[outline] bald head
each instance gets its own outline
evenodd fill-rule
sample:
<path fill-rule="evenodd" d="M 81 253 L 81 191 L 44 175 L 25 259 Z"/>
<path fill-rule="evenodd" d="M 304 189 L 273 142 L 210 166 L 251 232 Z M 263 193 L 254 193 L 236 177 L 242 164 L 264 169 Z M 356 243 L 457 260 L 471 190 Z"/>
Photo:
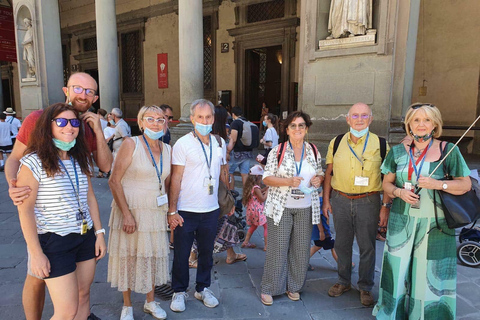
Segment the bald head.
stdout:
<path fill-rule="evenodd" d="M 358 131 L 360 131 L 368 127 L 372 121 L 373 118 L 371 108 L 364 103 L 355 103 L 350 109 L 347 116 L 346 120 L 350 127 Z"/>
<path fill-rule="evenodd" d="M 367 113 L 370 115 L 372 115 L 372 113 L 371 109 L 367 104 L 360 102 L 353 104 L 349 111 L 347 115 L 351 115 L 355 113 Z"/>
<path fill-rule="evenodd" d="M 93 77 L 88 74 L 84 72 L 78 72 L 73 74 L 69 77 L 69 79 L 67 85 L 67 87 L 74 85 L 78 85 L 79 82 L 86 83 L 90 84 L 86 87 L 85 88 L 95 89 L 93 90 L 98 91 L 98 86 L 96 81 Z"/>

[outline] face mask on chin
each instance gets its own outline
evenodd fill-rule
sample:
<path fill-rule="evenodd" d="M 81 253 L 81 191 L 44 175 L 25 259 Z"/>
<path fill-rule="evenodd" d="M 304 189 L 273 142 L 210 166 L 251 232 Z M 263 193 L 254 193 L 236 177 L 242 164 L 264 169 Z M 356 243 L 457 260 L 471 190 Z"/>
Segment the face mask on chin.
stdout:
<path fill-rule="evenodd" d="M 150 128 L 145 128 L 144 130 L 144 134 L 148 136 L 149 138 L 153 140 L 157 140 L 161 138 L 164 134 L 164 131 L 162 130 L 157 132 L 149 129 Z"/>
<path fill-rule="evenodd" d="M 68 151 L 72 149 L 75 145 L 76 143 L 76 139 L 70 142 L 61 141 L 61 140 L 54 138 L 52 140 L 57 148 L 63 151 Z"/>
<path fill-rule="evenodd" d="M 430 139 L 434 135 L 435 131 L 433 129 L 432 132 L 428 134 L 421 136 L 419 136 L 415 134 L 411 131 L 410 132 L 415 141 L 421 143 L 426 141 Z"/>
<path fill-rule="evenodd" d="M 351 126 L 350 129 L 350 133 L 354 136 L 358 138 L 360 138 L 364 136 L 369 130 L 369 127 L 368 127 L 364 129 L 359 131 L 354 129 Z"/>

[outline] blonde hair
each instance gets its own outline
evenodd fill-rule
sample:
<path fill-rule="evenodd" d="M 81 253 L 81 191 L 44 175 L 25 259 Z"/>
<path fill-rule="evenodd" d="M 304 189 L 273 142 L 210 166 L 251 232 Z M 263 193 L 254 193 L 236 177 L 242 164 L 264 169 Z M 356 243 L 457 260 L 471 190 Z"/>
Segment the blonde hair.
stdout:
<path fill-rule="evenodd" d="M 442 117 L 440 111 L 437 107 L 432 104 L 424 103 L 415 103 L 410 105 L 405 117 L 405 121 L 404 121 L 406 133 L 410 136 L 412 136 L 411 131 L 410 123 L 414 117 L 418 110 L 423 110 L 427 117 L 431 119 L 434 123 L 434 133 L 433 137 L 438 138 L 441 136 L 443 123 Z M 415 106 L 417 108 L 411 108 Z"/>
<path fill-rule="evenodd" d="M 143 131 L 142 123 L 143 117 L 145 113 L 150 111 L 152 112 L 161 113 L 162 116 L 164 116 L 163 110 L 159 107 L 155 105 L 151 105 L 153 106 L 143 106 L 139 111 L 137 117 L 137 122 L 140 130 Z"/>

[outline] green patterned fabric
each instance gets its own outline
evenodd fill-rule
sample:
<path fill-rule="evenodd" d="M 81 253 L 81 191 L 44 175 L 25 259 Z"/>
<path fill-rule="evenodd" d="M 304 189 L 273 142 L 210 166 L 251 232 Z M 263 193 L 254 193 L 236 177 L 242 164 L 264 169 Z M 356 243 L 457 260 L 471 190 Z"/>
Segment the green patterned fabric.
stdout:
<path fill-rule="evenodd" d="M 378 302 L 371 313 L 379 319 L 455 319 L 456 307 L 456 238 L 445 234 L 436 229 L 434 206 L 437 205 L 437 212 L 441 228 L 453 234 L 454 230 L 448 230 L 438 194 L 434 205 L 432 190 L 421 189 L 420 194 L 420 209 L 414 209 L 398 197 L 394 199 L 389 218 L 387 236 L 384 252 Z M 412 176 L 412 181 L 408 181 L 408 166 L 409 156 L 403 144 L 392 147 L 382 166 L 382 174 L 396 173 L 395 185 L 401 189 L 406 181 L 412 182 L 416 181 L 415 172 Z M 457 147 L 446 160 L 446 168 L 453 177 L 464 177 L 469 175 L 470 171 Z M 424 162 L 421 175 L 428 176 L 437 165 L 438 162 Z M 444 175 L 442 165 L 432 177 L 440 180 Z M 454 145 L 448 144 L 448 151 Z"/>

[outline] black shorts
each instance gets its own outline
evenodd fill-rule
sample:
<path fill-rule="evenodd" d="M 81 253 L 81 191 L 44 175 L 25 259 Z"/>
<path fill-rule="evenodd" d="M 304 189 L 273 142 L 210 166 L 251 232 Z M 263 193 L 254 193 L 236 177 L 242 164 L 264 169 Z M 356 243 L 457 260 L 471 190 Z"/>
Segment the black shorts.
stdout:
<path fill-rule="evenodd" d="M 333 248 L 334 248 L 334 246 L 335 240 L 330 237 L 326 237 L 325 240 L 315 240 L 314 242 L 315 246 L 320 247 L 321 247 L 325 250 L 329 250 Z"/>
<path fill-rule="evenodd" d="M 12 150 L 13 146 L 14 145 L 10 145 L 6 146 L 0 146 L 0 151 L 6 152 L 10 152 Z"/>
<path fill-rule="evenodd" d="M 49 275 L 46 279 L 62 276 L 70 273 L 76 270 L 76 263 L 89 260 L 95 258 L 95 247 L 96 237 L 92 227 L 85 235 L 81 235 L 78 233 L 73 233 L 63 236 L 53 233 L 39 234 L 38 236 L 42 250 L 49 260 L 51 268 L 51 271 Z"/>

